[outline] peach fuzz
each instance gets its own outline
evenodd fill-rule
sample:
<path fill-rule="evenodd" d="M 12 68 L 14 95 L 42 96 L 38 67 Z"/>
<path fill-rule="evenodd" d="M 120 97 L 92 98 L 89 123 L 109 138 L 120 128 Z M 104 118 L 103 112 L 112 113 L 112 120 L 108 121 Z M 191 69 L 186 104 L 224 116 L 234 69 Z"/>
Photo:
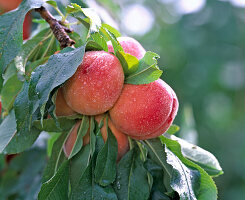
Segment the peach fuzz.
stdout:
<path fill-rule="evenodd" d="M 113 124 L 109 118 L 108 120 L 108 126 L 111 130 L 111 131 L 114 135 L 116 138 L 118 145 L 118 149 L 117 160 L 118 162 L 129 149 L 129 147 L 128 136 L 123 133 L 116 128 Z M 101 127 L 101 132 L 104 142 L 106 142 L 108 135 L 107 136 L 106 123 L 106 118 L 104 118 L 104 123 L 102 129 Z M 99 124 L 102 119 L 102 116 L 104 115 L 97 115 L 99 116 L 95 116 L 95 119 Z"/>
<path fill-rule="evenodd" d="M 125 84 L 122 93 L 120 97 L 113 108 L 109 112 L 112 121 L 116 128 L 135 139 L 139 139 L 140 140 L 154 138 L 164 133 L 169 127 L 172 123 L 177 113 L 178 107 L 178 101 L 176 96 L 174 92 L 170 86 L 162 80 L 160 79 L 148 84 L 138 85 Z"/>
<path fill-rule="evenodd" d="M 111 109 L 119 97 L 121 93 L 123 87 L 124 79 L 124 75 L 122 67 L 119 60 L 113 55 L 107 52 L 103 51 L 90 51 L 85 53 L 82 64 L 78 68 L 74 75 L 64 84 L 63 89 L 64 97 L 68 105 L 75 111 L 82 114 L 89 115 L 94 115 L 101 114 Z"/>
<path fill-rule="evenodd" d="M 63 147 L 64 152 L 67 158 L 68 157 L 69 157 L 71 153 L 73 147 L 75 143 L 77 137 L 77 133 L 79 129 L 79 127 L 81 123 L 81 121 L 78 121 L 73 127 Z M 89 130 L 89 128 L 86 134 L 83 138 L 83 146 L 87 145 L 87 143 L 88 145 L 90 140 Z"/>
<path fill-rule="evenodd" d="M 72 115 L 77 113 L 69 107 L 66 102 L 63 96 L 63 92 L 61 88 L 59 88 L 57 94 L 55 103 L 56 107 L 56 116 L 67 116 Z"/>
<path fill-rule="evenodd" d="M 125 53 L 127 53 L 134 56 L 139 59 L 143 58 L 146 52 L 145 50 L 139 42 L 133 38 L 129 37 L 118 37 L 117 39 L 118 41 L 121 45 Z M 108 47 L 108 51 L 110 52 L 114 52 L 113 47 L 111 41 L 108 41 L 107 43 Z"/>

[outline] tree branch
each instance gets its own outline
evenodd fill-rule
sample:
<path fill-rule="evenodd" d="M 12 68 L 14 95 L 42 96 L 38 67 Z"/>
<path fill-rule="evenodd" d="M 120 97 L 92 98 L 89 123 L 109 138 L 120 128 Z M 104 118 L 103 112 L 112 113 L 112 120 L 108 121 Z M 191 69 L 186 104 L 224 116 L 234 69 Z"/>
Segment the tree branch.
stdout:
<path fill-rule="evenodd" d="M 52 30 L 54 35 L 59 42 L 62 49 L 66 47 L 71 46 L 75 44 L 75 41 L 70 38 L 67 34 L 67 32 L 72 32 L 71 30 L 66 27 L 65 27 L 59 23 L 59 21 L 55 19 L 52 15 L 47 9 L 42 6 L 43 7 L 37 8 L 36 7 L 35 11 L 40 13 L 41 17 L 50 25 L 51 30 Z"/>

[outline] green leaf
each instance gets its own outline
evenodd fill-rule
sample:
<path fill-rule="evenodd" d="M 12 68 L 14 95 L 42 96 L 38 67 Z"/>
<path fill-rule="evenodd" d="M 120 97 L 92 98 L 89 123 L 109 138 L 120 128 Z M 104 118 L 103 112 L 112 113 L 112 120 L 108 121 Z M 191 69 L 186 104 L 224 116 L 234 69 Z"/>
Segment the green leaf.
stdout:
<path fill-rule="evenodd" d="M 164 148 L 159 138 L 156 138 L 147 140 L 144 141 L 149 151 L 149 156 L 150 154 L 151 159 L 164 169 L 169 176 L 171 176 L 171 170 L 172 170 L 168 163 L 166 161 L 166 153 L 164 152 Z"/>
<path fill-rule="evenodd" d="M 158 79 L 162 75 L 162 71 L 158 68 L 157 64 L 157 60 L 159 57 L 160 56 L 156 54 L 148 51 L 144 56 L 139 62 L 139 66 L 136 72 L 135 72 L 131 74 L 125 79 L 125 83 L 134 84 L 147 84 L 152 82 Z"/>
<path fill-rule="evenodd" d="M 19 95 L 16 97 L 14 105 L 15 115 L 17 126 L 17 131 L 13 137 L 5 150 L 6 153 L 17 153 L 21 152 L 30 147 L 34 143 L 41 131 L 40 131 L 34 127 L 31 128 L 30 123 L 31 125 L 32 116 L 29 112 L 29 107 L 33 106 L 32 102 L 29 101 L 28 96 L 28 89 L 29 83 L 25 82 Z M 35 117 L 32 118 L 35 119 Z"/>
<path fill-rule="evenodd" d="M 51 157 L 53 146 L 56 140 L 60 137 L 61 133 L 59 132 L 52 132 L 54 133 L 50 133 L 49 132 L 50 136 L 47 143 L 47 153 L 48 157 Z"/>
<path fill-rule="evenodd" d="M 84 115 L 80 126 L 78 131 L 76 140 L 71 152 L 69 158 L 70 159 L 80 151 L 83 145 L 83 137 L 87 134 L 89 127 L 89 120 L 88 116 L 86 116 Z"/>
<path fill-rule="evenodd" d="M 103 49 L 104 51 L 108 52 L 108 47 L 106 42 L 104 38 L 100 33 L 96 32 L 91 35 L 91 36 L 96 43 L 100 45 Z"/>
<path fill-rule="evenodd" d="M 143 162 L 140 158 L 140 154 L 136 149 L 132 149 L 122 158 L 118 164 L 117 171 L 117 175 L 116 179 L 114 183 L 114 188 L 117 195 L 119 199 L 123 199 L 128 200 L 134 199 L 147 200 L 149 197 L 150 193 L 150 189 L 148 179 L 148 174 L 147 170 L 143 167 Z"/>
<path fill-rule="evenodd" d="M 165 144 L 167 148 L 171 150 L 179 159 L 184 165 L 190 169 L 195 169 L 199 171 L 201 177 L 200 178 L 200 182 L 199 180 L 200 187 L 195 193 L 198 200 L 206 200 L 208 199 L 213 200 L 217 199 L 217 189 L 215 184 L 211 177 L 207 174 L 207 172 L 199 166 L 186 158 L 182 155 L 181 148 L 180 144 L 176 141 L 169 139 L 163 136 L 160 136 L 161 141 Z"/>
<path fill-rule="evenodd" d="M 76 43 L 74 46 L 77 48 L 85 44 L 86 42 L 87 36 L 87 32 L 85 28 L 84 28 L 80 31 L 79 29 L 79 33 L 75 32 L 69 33 L 70 38 L 74 40 Z M 86 47 L 87 49 L 87 46 Z"/>
<path fill-rule="evenodd" d="M 118 30 L 107 24 L 104 24 L 103 22 L 102 27 L 105 28 L 115 35 L 116 38 L 121 36 L 121 34 Z"/>
<path fill-rule="evenodd" d="M 102 47 L 97 43 L 91 40 L 89 41 L 88 42 L 86 46 L 86 51 L 95 51 L 93 50 L 99 51 L 97 50 L 101 51 L 99 50 L 104 50 L 103 47 Z"/>
<path fill-rule="evenodd" d="M 57 8 L 58 7 L 56 1 L 50 0 L 46 1 L 46 3 L 47 3 L 55 8 Z"/>
<path fill-rule="evenodd" d="M 101 33 L 106 40 L 107 38 L 107 41 L 111 40 L 113 47 L 115 55 L 117 51 L 124 52 L 122 47 L 118 41 L 115 35 L 110 31 L 106 28 L 105 27 L 101 27 L 100 31 L 100 35 Z"/>
<path fill-rule="evenodd" d="M 44 183 L 50 180 L 54 175 L 57 171 L 59 169 L 60 165 L 65 158 L 64 152 L 63 151 L 63 147 L 66 140 L 70 132 L 68 130 L 67 132 L 63 132 L 60 136 L 55 142 L 53 146 L 51 156 L 45 169 L 44 172 L 42 180 L 43 184 Z"/>
<path fill-rule="evenodd" d="M 78 5 L 73 3 L 71 3 L 71 6 L 69 6 L 66 8 L 67 12 L 71 14 L 74 17 L 83 23 L 87 24 L 88 22 L 89 24 L 89 30 L 90 34 L 92 34 L 98 32 L 101 26 L 101 22 L 100 18 L 94 10 L 90 8 L 82 8 Z"/>
<path fill-rule="evenodd" d="M 45 2 L 42 0 L 24 0 L 17 9 L 11 12 L 6 13 L 0 16 L 0 36 L 1 34 L 0 41 L 0 72 L 3 72 L 6 68 L 9 63 L 13 60 L 18 53 L 20 51 L 23 40 L 22 31 L 23 33 L 23 27 L 22 29 L 24 19 L 27 12 L 32 9 L 35 8 L 39 8 Z"/>
<path fill-rule="evenodd" d="M 102 186 L 106 186 L 110 184 L 115 180 L 116 174 L 116 164 L 118 147 L 117 145 L 117 141 L 115 137 L 112 133 L 110 129 L 107 128 L 108 132 L 108 137 L 106 142 L 102 148 L 99 152 L 97 156 L 95 171 L 94 170 L 95 176 L 95 181 L 101 185 Z"/>
<path fill-rule="evenodd" d="M 167 148 L 165 150 L 167 154 L 167 161 L 173 168 L 171 180 L 170 184 L 172 188 L 176 191 L 177 191 L 180 196 L 180 199 L 197 200 L 196 195 L 200 186 L 200 175 L 199 170 L 186 167 L 176 155 Z"/>
<path fill-rule="evenodd" d="M 124 73 L 126 77 L 133 73 L 137 71 L 139 64 L 139 60 L 134 56 L 130 55 L 130 54 L 119 51 L 118 52 L 117 50 L 116 55 L 120 61 L 123 68 Z"/>
<path fill-rule="evenodd" d="M 90 159 L 90 147 L 89 145 L 85 145 L 70 161 L 70 176 L 71 190 L 73 191 L 74 187 L 75 189 L 77 185 L 87 167 L 88 167 Z"/>
<path fill-rule="evenodd" d="M 52 199 L 66 200 L 68 199 L 68 195 L 69 177 L 69 162 L 67 161 L 65 161 L 61 166 L 55 175 L 47 182 L 43 184 L 40 191 L 38 196 L 38 200 L 54 200 Z"/>
<path fill-rule="evenodd" d="M 171 198 L 170 197 L 166 195 L 167 191 L 167 190 L 164 185 L 164 175 L 165 175 L 162 167 L 157 164 L 152 160 L 151 159 L 147 159 L 145 165 L 146 169 L 149 171 L 153 178 L 153 184 L 151 192 L 151 196 L 150 199 L 153 200 L 160 200 L 158 199 L 165 200 L 171 200 Z"/>
<path fill-rule="evenodd" d="M 5 162 L 5 156 L 2 154 L 0 154 L 0 171 L 2 171 L 5 167 L 6 163 Z"/>
<path fill-rule="evenodd" d="M 108 200 L 117 200 L 117 197 L 111 185 L 105 186 L 107 187 L 102 187 L 95 183 L 94 176 L 94 162 L 95 164 L 94 158 L 93 158 L 80 179 L 78 185 L 74 189 L 72 192 L 70 200 L 83 200 L 88 199 L 99 200 L 103 199 Z"/>
<path fill-rule="evenodd" d="M 0 125 L 0 139 L 1 137 L 0 144 L 0 153 L 4 152 L 3 151 L 9 143 L 14 135 L 15 135 L 16 131 L 16 127 L 15 116 L 14 111 L 12 110 L 9 115 L 5 118 L 4 119 Z"/>
<path fill-rule="evenodd" d="M 172 124 L 167 131 L 168 134 L 172 135 L 179 131 L 180 129 L 180 127 L 174 124 Z"/>
<path fill-rule="evenodd" d="M 164 147 L 161 142 L 159 138 L 155 138 L 153 139 L 145 140 L 144 142 L 148 150 L 150 159 L 151 159 L 161 167 L 163 167 L 162 168 L 164 172 L 164 181 L 166 189 L 169 194 L 173 192 L 173 190 L 170 186 L 170 182 L 171 176 L 172 168 L 166 161 L 166 154 L 164 150 Z"/>
<path fill-rule="evenodd" d="M 1 94 L 2 107 L 6 110 L 8 111 L 11 110 L 12 107 L 15 99 L 18 93 L 21 89 L 23 84 L 23 82 L 22 82 L 18 79 L 18 75 L 16 74 L 15 74 L 6 81 L 5 82 L 2 89 Z"/>
<path fill-rule="evenodd" d="M 223 174 L 222 168 L 221 167 L 218 161 L 213 154 L 195 145 L 191 144 L 184 140 L 175 136 L 171 135 L 172 136 L 165 134 L 165 138 L 166 137 L 172 140 L 176 141 L 180 144 L 181 148 L 181 153 L 182 151 L 183 156 L 192 161 L 200 166 L 211 176 L 218 176 L 222 174 Z"/>
<path fill-rule="evenodd" d="M 39 51 L 42 47 L 44 43 L 45 42 L 51 38 L 52 34 L 50 28 L 48 28 L 43 30 L 36 35 L 25 43 L 21 48 L 21 49 L 18 54 L 14 60 L 16 66 L 19 70 L 20 71 L 24 73 L 25 71 L 26 64 L 29 59 L 34 52 L 37 53 L 36 51 Z M 35 62 L 37 59 L 36 54 L 35 56 Z"/>
<path fill-rule="evenodd" d="M 33 126 L 34 126 L 40 130 L 42 131 L 51 132 L 63 131 L 67 131 L 71 129 L 75 123 L 75 120 L 73 119 L 69 119 L 66 117 L 61 117 L 57 118 L 57 119 L 60 126 L 58 127 L 54 119 L 53 118 L 45 119 L 44 118 L 43 123 L 42 125 L 40 120 L 38 120 L 33 122 Z"/>
<path fill-rule="evenodd" d="M 89 141 L 90 147 L 90 153 L 92 157 L 95 151 L 96 141 L 96 137 L 94 132 L 95 130 L 95 125 L 94 118 L 95 117 L 91 116 L 90 121 L 90 143 Z"/>
<path fill-rule="evenodd" d="M 43 24 L 48 23 L 43 19 L 32 19 L 32 22 L 35 23 L 39 24 Z"/>
<path fill-rule="evenodd" d="M 72 76 L 75 72 L 78 66 L 82 63 L 83 57 L 85 50 L 85 46 L 72 50 L 71 48 L 67 48 L 62 51 L 71 50 L 62 54 L 62 52 L 58 54 L 51 56 L 47 63 L 38 67 L 32 74 L 30 83 L 29 92 L 29 98 L 34 101 L 33 96 L 35 97 L 37 94 L 39 101 L 39 108 L 45 107 L 45 106 L 49 98 L 50 92 L 55 88 L 63 83 Z M 30 109 L 32 114 L 38 109 L 34 107 Z"/>
<path fill-rule="evenodd" d="M 29 78 L 31 75 L 32 71 L 33 71 L 40 65 L 42 65 L 48 61 L 49 57 L 45 57 L 43 58 L 42 58 L 38 60 L 28 63 L 28 65 L 26 66 L 25 73 L 26 77 L 27 75 L 26 79 L 29 80 Z"/>

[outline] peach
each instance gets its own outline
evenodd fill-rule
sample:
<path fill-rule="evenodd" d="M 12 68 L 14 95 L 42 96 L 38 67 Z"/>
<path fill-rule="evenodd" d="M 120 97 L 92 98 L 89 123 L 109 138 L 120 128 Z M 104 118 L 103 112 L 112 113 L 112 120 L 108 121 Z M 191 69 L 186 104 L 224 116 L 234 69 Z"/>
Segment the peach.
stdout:
<path fill-rule="evenodd" d="M 133 38 L 129 37 L 118 37 L 117 39 L 118 41 L 121 45 L 125 53 L 127 53 L 134 56 L 139 59 L 143 58 L 146 52 L 145 50 L 139 42 Z M 108 47 L 108 51 L 110 52 L 114 52 L 113 47 L 111 41 L 108 41 L 107 43 Z"/>
<path fill-rule="evenodd" d="M 112 108 L 115 103 L 120 96 L 124 81 L 124 75 L 122 67 L 119 60 L 113 55 L 107 52 L 103 51 L 90 51 L 85 53 L 82 64 L 78 68 L 74 75 L 65 83 L 63 89 L 64 97 L 68 105 L 75 111 L 82 114 L 89 115 L 95 115 L 103 113 L 107 111 Z"/>
<path fill-rule="evenodd" d="M 177 113 L 178 107 L 178 101 L 176 96 L 174 92 L 171 87 L 162 80 L 160 79 L 148 84 L 138 85 L 125 84 L 122 93 L 120 97 L 114 106 L 109 112 L 112 121 L 116 128 L 122 132 L 132 137 L 132 138 L 141 140 L 146 139 L 154 138 L 164 133 L 169 127 L 172 123 Z"/>
<path fill-rule="evenodd" d="M 108 122 L 108 126 L 111 130 L 111 131 L 114 135 L 116 138 L 118 145 L 118 149 L 117 160 L 118 162 L 129 149 L 129 147 L 128 136 L 123 133 L 116 128 L 111 121 L 109 117 Z M 101 127 L 101 131 L 104 142 L 106 142 L 108 135 L 107 137 L 106 122 L 106 117 L 103 122 L 104 122 L 104 124 L 102 128 Z M 95 116 L 95 119 L 99 124 L 102 118 L 102 115 L 97 115 L 99 116 Z"/>
<path fill-rule="evenodd" d="M 7 0 L 9 1 L 4 0 L 0 0 L 0 8 L 4 10 L 6 12 L 7 12 L 14 9 L 18 7 L 22 0 Z"/>
<path fill-rule="evenodd" d="M 63 96 L 63 92 L 61 88 L 59 88 L 57 93 L 55 105 L 56 105 L 56 116 L 67 116 L 72 115 L 77 113 L 69 107 L 66 102 Z"/>
<path fill-rule="evenodd" d="M 72 129 L 64 145 L 63 149 L 66 156 L 69 157 L 71 153 L 73 147 L 75 143 L 77 137 L 77 133 L 79 129 L 80 123 L 81 125 L 81 120 L 77 122 Z M 90 135 L 89 134 L 89 128 L 86 134 L 83 138 L 83 146 L 87 145 L 88 144 L 89 144 Z"/>

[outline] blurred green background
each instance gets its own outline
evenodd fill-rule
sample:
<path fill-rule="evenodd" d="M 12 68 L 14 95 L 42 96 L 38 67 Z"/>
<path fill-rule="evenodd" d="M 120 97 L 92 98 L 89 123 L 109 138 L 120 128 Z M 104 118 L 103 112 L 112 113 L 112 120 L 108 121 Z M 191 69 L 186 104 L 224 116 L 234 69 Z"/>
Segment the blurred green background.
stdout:
<path fill-rule="evenodd" d="M 218 159 L 225 173 L 221 176 L 215 179 L 219 192 L 219 199 L 226 200 L 241 200 L 245 198 L 245 74 L 245 0 L 121 0 L 86 0 L 89 6 L 95 8 L 105 22 L 119 29 L 125 35 L 134 37 L 144 46 L 146 50 L 155 52 L 160 55 L 159 66 L 164 72 L 162 78 L 175 90 L 180 102 L 180 108 L 175 123 L 181 127 L 179 136 L 213 153 Z M 25 171 L 22 179 L 28 178 L 28 170 Z M 67 4 L 69 0 L 60 0 L 63 4 Z M 70 0 L 74 2 L 81 3 L 81 0 Z M 24 155 L 32 152 L 26 152 Z M 4 158 L 0 156 L 0 160 Z"/>
<path fill-rule="evenodd" d="M 219 199 L 226 200 L 234 199 L 238 200 L 245 199 L 245 84 L 245 0 L 239 0 L 222 1 L 214 0 L 137 0 L 132 1 L 126 0 L 115 1 L 109 0 L 97 0 L 97 3 L 110 13 L 115 22 L 114 26 L 118 26 L 123 34 L 134 37 L 143 44 L 146 50 L 152 51 L 160 54 L 159 66 L 164 72 L 162 78 L 176 91 L 180 104 L 179 112 L 175 123 L 181 126 L 180 136 L 192 142 L 213 153 L 218 158 L 225 174 L 215 179 L 219 192 Z M 114 23 L 104 13 L 101 7 L 96 7 L 95 2 L 87 1 L 91 6 L 96 8 L 103 16 L 107 23 Z"/>

